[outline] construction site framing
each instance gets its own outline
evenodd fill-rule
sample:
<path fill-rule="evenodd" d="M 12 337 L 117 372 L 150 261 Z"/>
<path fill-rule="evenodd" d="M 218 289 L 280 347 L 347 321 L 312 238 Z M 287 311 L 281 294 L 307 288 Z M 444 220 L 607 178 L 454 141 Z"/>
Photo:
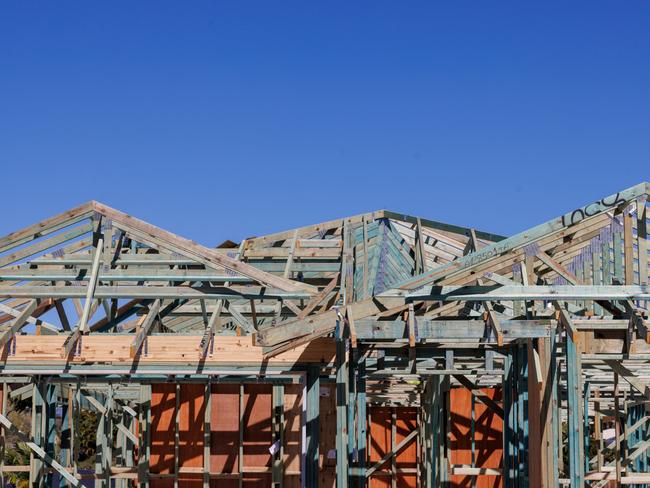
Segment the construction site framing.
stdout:
<path fill-rule="evenodd" d="M 382 210 L 208 248 L 97 202 L 90 202 L 0 238 L 0 388 L 0 471 L 3 485 L 10 473 L 25 473 L 31 486 L 148 486 L 399 487 L 485 486 L 526 487 L 650 485 L 650 375 L 647 204 L 650 186 L 643 182 L 510 237 Z M 80 468 L 80 413 L 93 410 L 97 417 L 94 469 Z M 9 438 L 29 448 L 30 464 L 13 464 L 5 456 Z M 30 402 L 31 428 L 21 430 L 11 418 L 17 402 Z M 464 416 L 452 392 L 467 391 L 470 405 Z M 380 447 L 373 432 L 381 423 L 387 442 Z M 491 448 L 481 431 L 488 424 Z M 323 411 L 331 397 L 332 411 Z M 405 451 L 414 453 L 405 465 Z"/>

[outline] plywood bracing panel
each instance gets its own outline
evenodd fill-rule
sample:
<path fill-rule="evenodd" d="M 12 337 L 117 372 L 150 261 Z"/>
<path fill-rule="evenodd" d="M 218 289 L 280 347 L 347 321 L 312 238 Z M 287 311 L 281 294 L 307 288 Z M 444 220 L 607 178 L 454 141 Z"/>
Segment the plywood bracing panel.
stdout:
<path fill-rule="evenodd" d="M 202 488 L 202 480 L 204 436 L 203 426 L 205 415 L 205 386 L 201 384 L 182 384 L 179 386 L 180 400 L 178 404 L 178 418 L 179 448 L 178 452 L 179 458 L 179 468 L 181 472 L 178 484 L 188 488 Z M 198 473 L 188 473 L 189 470 L 198 470 Z"/>
<path fill-rule="evenodd" d="M 232 479 L 224 478 L 211 481 L 211 486 L 222 488 L 235 488 L 239 487 L 240 456 L 240 384 L 216 384 L 212 386 L 211 399 L 210 471 L 214 473 L 221 473 L 225 475 L 232 474 Z"/>
<path fill-rule="evenodd" d="M 151 407 L 151 437 L 150 472 L 160 474 L 173 474 L 175 465 L 175 419 L 176 397 L 176 386 L 172 384 L 158 384 L 152 386 Z M 151 485 L 155 488 L 162 488 L 173 487 L 173 480 L 151 479 Z"/>
<path fill-rule="evenodd" d="M 284 456 L 283 465 L 285 470 L 283 480 L 283 488 L 300 488 L 301 484 L 300 478 L 302 461 L 302 434 L 301 427 L 303 419 L 302 392 L 303 385 L 286 385 L 284 391 Z"/>
<path fill-rule="evenodd" d="M 369 458 L 368 467 L 372 466 L 380 460 L 412 432 L 417 429 L 417 409 L 401 407 L 373 407 L 368 409 L 368 444 Z M 415 437 L 395 456 L 388 460 L 376 471 L 369 478 L 369 488 L 388 488 L 395 486 L 402 488 L 414 488 L 418 487 L 417 470 L 417 439 Z"/>
<path fill-rule="evenodd" d="M 209 462 L 210 486 L 222 488 L 249 487 L 271 487 L 273 479 L 273 459 L 281 460 L 279 473 L 286 488 L 299 488 L 301 483 L 302 447 L 302 385 L 275 386 L 261 383 L 257 384 L 212 384 L 210 392 L 210 429 Z M 152 384 L 151 437 L 151 486 L 157 488 L 173 487 L 177 475 L 179 488 L 203 487 L 204 465 L 204 446 L 206 385 L 201 383 L 183 384 Z M 277 424 L 282 440 L 277 450 L 269 451 L 274 442 L 274 428 Z M 273 412 L 274 395 L 281 395 L 274 401 L 282 402 L 276 416 Z"/>
<path fill-rule="evenodd" d="M 243 449 L 244 487 L 256 487 L 271 486 L 271 455 L 268 448 L 273 444 L 272 431 L 272 385 L 244 385 L 244 399 L 242 416 L 243 434 Z"/>
<path fill-rule="evenodd" d="M 320 410 L 319 421 L 319 488 L 334 488 L 336 485 L 336 458 L 335 454 L 336 442 L 336 385 L 333 383 L 321 383 L 319 395 L 320 399 L 319 406 Z"/>
<path fill-rule="evenodd" d="M 469 465 L 480 468 L 502 468 L 503 433 L 503 420 L 482 403 L 474 398 L 469 390 L 464 388 L 452 388 L 450 392 L 450 436 L 451 464 L 456 465 Z M 453 475 L 450 479 L 452 487 L 500 488 L 502 484 L 502 477 L 493 475 L 478 475 L 473 486 L 471 476 Z M 501 390 L 494 388 L 484 388 L 480 390 L 496 402 L 501 403 Z"/>

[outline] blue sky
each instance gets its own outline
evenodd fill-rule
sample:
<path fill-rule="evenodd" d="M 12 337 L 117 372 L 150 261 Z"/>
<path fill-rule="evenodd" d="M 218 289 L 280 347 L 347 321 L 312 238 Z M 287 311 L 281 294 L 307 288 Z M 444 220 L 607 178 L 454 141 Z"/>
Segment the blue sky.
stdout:
<path fill-rule="evenodd" d="M 2 235 L 93 198 L 207 245 L 381 208 L 510 235 L 588 202 L 650 178 L 650 5 L 647 1 L 603 2 L 422 2 L 190 1 L 32 2 L 4 1 L 0 6 L 0 159 L 3 208 L 0 230 Z"/>

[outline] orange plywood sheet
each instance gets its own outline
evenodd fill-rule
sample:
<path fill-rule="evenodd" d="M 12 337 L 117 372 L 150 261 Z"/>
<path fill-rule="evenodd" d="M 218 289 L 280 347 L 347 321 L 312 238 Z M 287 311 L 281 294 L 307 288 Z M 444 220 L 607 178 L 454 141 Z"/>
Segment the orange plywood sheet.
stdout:
<path fill-rule="evenodd" d="M 336 473 L 335 469 L 336 465 L 335 453 L 336 441 L 336 409 L 335 384 L 322 382 L 320 387 L 319 396 L 320 400 L 319 405 L 320 410 L 319 419 L 319 488 L 335 488 L 336 482 Z"/>
<path fill-rule="evenodd" d="M 368 428 L 369 436 L 368 446 L 369 454 L 369 461 L 368 466 L 372 466 L 382 458 L 391 449 L 391 409 L 387 407 L 368 408 L 369 416 L 369 424 Z M 391 464 L 389 460 L 369 480 L 369 488 L 385 488 L 391 486 L 390 476 L 383 476 L 390 472 Z"/>
<path fill-rule="evenodd" d="M 152 386 L 151 411 L 151 430 L 150 441 L 151 445 L 150 466 L 151 473 L 169 474 L 173 472 L 175 455 L 174 443 L 175 429 L 175 407 L 176 401 L 175 397 L 176 387 L 172 384 L 156 384 Z M 173 487 L 173 480 L 151 479 L 152 488 L 162 488 Z"/>
<path fill-rule="evenodd" d="M 399 444 L 408 434 L 417 429 L 417 410 L 414 408 L 396 408 L 396 434 L 395 445 Z M 414 439 L 397 455 L 396 459 L 398 468 L 415 470 L 417 467 L 417 439 Z M 397 486 L 404 487 L 417 487 L 417 475 L 408 475 L 398 475 L 397 480 Z"/>
<path fill-rule="evenodd" d="M 272 444 L 273 386 L 268 384 L 213 384 L 211 388 L 210 433 L 210 471 L 215 477 L 210 480 L 210 487 L 234 488 L 239 486 L 240 469 L 243 463 L 243 486 L 270 487 L 272 479 L 271 470 L 272 456 L 269 450 Z M 175 485 L 173 478 L 156 478 L 155 474 L 169 475 L 174 473 L 176 451 L 174 445 L 175 432 L 178 428 L 178 445 L 179 487 L 198 488 L 203 485 L 205 406 L 205 383 L 182 383 L 178 388 L 173 384 L 152 384 L 151 435 L 151 459 L 152 487 L 165 488 Z M 284 485 L 288 488 L 299 488 L 301 481 L 302 447 L 302 385 L 285 385 L 284 401 Z"/>
<path fill-rule="evenodd" d="M 286 488 L 300 488 L 301 484 L 300 474 L 301 470 L 302 442 L 302 397 L 303 385 L 286 385 L 284 391 L 284 454 L 283 463 L 284 467 L 283 486 Z"/>
<path fill-rule="evenodd" d="M 417 409 L 413 408 L 372 407 L 368 409 L 369 414 L 368 421 L 368 443 L 369 459 L 368 466 L 372 466 L 391 450 L 393 443 L 397 445 L 411 432 L 417 428 Z M 417 441 L 415 439 L 396 456 L 396 466 L 397 470 L 406 469 L 415 469 L 417 465 Z M 391 486 L 391 473 L 392 463 L 390 459 L 369 478 L 369 488 L 385 488 Z M 417 474 L 401 474 L 396 477 L 398 487 L 415 488 L 417 484 Z M 394 443 L 392 438 L 393 422 L 393 412 L 395 416 L 395 436 Z"/>
<path fill-rule="evenodd" d="M 230 473 L 235 474 L 239 473 L 239 453 L 240 443 L 239 436 L 240 402 L 239 397 L 240 385 L 228 384 L 217 384 L 212 386 L 211 411 L 211 441 L 210 445 L 211 457 L 211 471 L 218 473 Z M 211 487 L 228 488 L 237 488 L 239 484 L 237 479 L 232 480 L 225 479 L 221 480 L 211 480 Z"/>
<path fill-rule="evenodd" d="M 268 448 L 272 445 L 272 385 L 260 384 L 249 384 L 244 386 L 243 437 L 243 463 L 245 468 L 270 468 L 272 458 Z M 254 486 L 258 487 L 271 486 L 271 473 L 255 474 L 244 474 L 245 486 Z"/>
<path fill-rule="evenodd" d="M 205 384 L 180 384 L 180 394 L 178 422 L 179 436 L 179 468 L 203 468 L 204 431 L 205 405 Z M 179 479 L 179 485 L 185 488 L 202 488 L 202 474 L 194 474 L 182 473 Z"/>
<path fill-rule="evenodd" d="M 450 438 L 451 462 L 455 465 L 461 464 L 472 465 L 482 468 L 502 468 L 502 443 L 503 421 L 478 400 L 473 402 L 471 392 L 464 388 L 453 388 L 450 392 Z M 476 476 L 476 488 L 498 488 L 502 486 L 501 476 L 485 475 Z M 471 487 L 471 477 L 460 475 L 450 476 L 451 486 L 458 487 Z M 486 388 L 481 391 L 497 402 L 501 402 L 501 389 Z M 474 418 L 474 461 L 472 464 L 472 440 L 471 429 L 472 409 Z"/>

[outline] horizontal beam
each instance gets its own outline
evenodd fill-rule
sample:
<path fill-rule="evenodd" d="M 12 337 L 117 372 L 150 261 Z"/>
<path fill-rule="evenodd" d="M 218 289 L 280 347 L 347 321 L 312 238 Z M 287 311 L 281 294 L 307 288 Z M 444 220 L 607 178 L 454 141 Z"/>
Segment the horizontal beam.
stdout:
<path fill-rule="evenodd" d="M 464 235 L 470 238 L 472 229 L 468 228 L 422 218 L 394 212 L 386 210 L 384 210 L 384 217 L 387 218 L 406 222 L 417 225 L 418 219 L 423 227 Z M 501 235 L 478 230 L 474 230 L 475 234 L 478 238 L 495 242 L 503 240 L 507 237 Z"/>
<path fill-rule="evenodd" d="M 196 368 L 199 364 L 210 365 L 261 365 L 264 361 L 262 349 L 253 345 L 250 336 L 216 336 L 210 356 L 200 359 L 200 344 L 202 335 L 156 334 L 147 336 L 147 351 L 136 358 L 131 358 L 131 346 L 134 334 L 92 333 L 83 336 L 79 353 L 72 358 L 61 358 L 61 352 L 67 335 L 19 335 L 15 337 L 15 350 L 0 367 L 0 375 L 14 367 L 40 365 L 70 365 L 77 364 L 106 363 L 107 368 L 117 367 L 129 369 L 135 365 L 152 364 L 168 366 L 173 369 L 190 365 Z M 325 338 L 314 341 L 308 345 L 298 347 L 268 360 L 269 365 L 281 365 L 290 368 L 298 364 L 315 363 L 329 364 L 333 359 L 335 351 L 334 341 Z"/>
<path fill-rule="evenodd" d="M 328 310 L 318 314 L 284 322 L 274 327 L 270 327 L 256 332 L 256 343 L 265 346 L 273 346 L 291 340 L 302 337 L 328 334 L 335 329 L 339 314 L 343 314 L 345 310 Z M 388 297 L 380 299 L 377 297 L 346 305 L 347 314 L 351 314 L 354 320 L 362 319 L 404 304 L 403 298 L 396 298 Z"/>
<path fill-rule="evenodd" d="M 525 300 L 599 300 L 650 300 L 650 287 L 643 285 L 538 285 L 520 286 L 510 285 L 506 286 L 496 285 L 494 286 L 433 286 L 408 294 L 407 299 L 422 300 L 465 301 Z"/>
<path fill-rule="evenodd" d="M 416 316 L 417 340 L 458 340 L 471 339 L 480 340 L 485 338 L 485 322 L 481 320 L 436 320 Z M 369 340 L 391 340 L 408 338 L 408 330 L 407 323 L 402 320 L 394 320 L 390 321 L 371 319 L 361 319 L 354 322 L 358 341 Z M 537 319 L 535 320 L 501 320 L 500 324 L 505 340 L 512 340 L 524 338 L 537 338 L 548 337 L 557 324 L 555 320 L 545 319 Z"/>
<path fill-rule="evenodd" d="M 115 270 L 107 272 L 100 271 L 98 275 L 98 281 L 161 281 L 165 282 L 172 281 L 180 281 L 243 282 L 254 282 L 251 278 L 243 276 L 232 276 L 225 274 L 219 274 L 209 270 L 178 271 L 166 269 L 156 272 L 152 270 Z M 7 281 L 88 281 L 90 276 L 87 270 L 68 270 L 36 269 L 24 270 L 20 269 L 14 270 L 0 269 L 0 280 Z"/>
<path fill-rule="evenodd" d="M 182 257 L 174 257 L 164 254 L 136 254 L 132 255 L 122 255 L 112 263 L 117 267 L 128 266 L 140 266 L 148 268 L 158 266 L 194 266 L 203 264 L 194 260 Z M 334 273 L 340 270 L 340 262 L 328 260 L 303 258 L 298 262 L 293 263 L 291 270 L 297 272 L 329 272 Z M 59 265 L 88 267 L 92 263 L 89 255 L 70 254 L 59 257 L 41 257 L 31 260 L 30 265 Z M 282 273 L 287 263 L 283 260 L 268 260 L 251 258 L 247 262 L 259 270 L 276 273 Z M 252 279 L 238 273 L 233 273 L 233 277 L 241 279 Z M 203 270 L 191 270 L 192 274 Z M 207 270 L 205 272 L 215 272 Z"/>
<path fill-rule="evenodd" d="M 231 288 L 223 287 L 185 287 L 163 286 L 100 286 L 95 290 L 94 299 L 123 298 L 162 299 L 235 299 L 239 298 L 254 299 L 271 299 L 294 300 L 309 299 L 309 295 L 302 292 L 282 292 L 266 291 L 262 293 L 240 292 Z M 0 297 L 23 298 L 85 298 L 86 294 L 84 287 L 61 285 L 63 286 L 0 286 Z"/>

